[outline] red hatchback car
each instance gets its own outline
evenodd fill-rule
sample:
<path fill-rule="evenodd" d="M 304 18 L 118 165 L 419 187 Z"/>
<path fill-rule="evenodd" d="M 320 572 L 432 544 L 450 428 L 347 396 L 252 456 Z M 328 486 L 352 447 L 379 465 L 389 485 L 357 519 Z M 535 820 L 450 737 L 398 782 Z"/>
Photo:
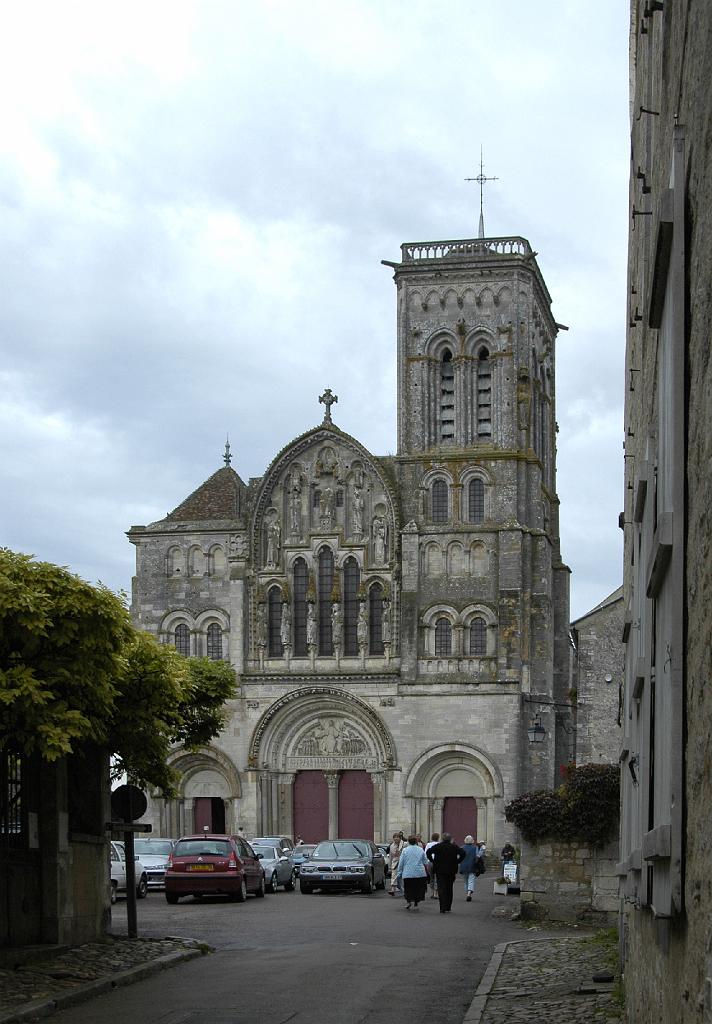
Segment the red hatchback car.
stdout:
<path fill-rule="evenodd" d="M 250 846 L 241 836 L 202 834 L 179 838 L 168 860 L 165 877 L 165 898 L 169 904 L 176 904 L 181 896 L 199 896 L 211 894 L 224 894 L 239 902 L 244 902 L 249 891 L 262 898 L 265 893 L 264 871 L 259 860 Z"/>

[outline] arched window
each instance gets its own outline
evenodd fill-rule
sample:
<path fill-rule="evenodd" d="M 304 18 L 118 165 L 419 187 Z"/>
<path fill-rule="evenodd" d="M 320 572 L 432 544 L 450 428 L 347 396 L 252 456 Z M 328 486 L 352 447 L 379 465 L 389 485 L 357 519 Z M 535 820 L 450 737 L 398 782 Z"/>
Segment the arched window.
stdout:
<path fill-rule="evenodd" d="M 295 657 L 303 657 L 307 655 L 306 627 L 307 621 L 307 608 L 308 568 L 306 562 L 303 558 L 299 558 L 294 562 L 293 575 L 294 609 L 293 616 L 293 647 Z"/>
<path fill-rule="evenodd" d="M 334 561 L 332 551 L 328 548 L 324 548 L 319 552 L 318 569 L 318 620 L 319 654 L 323 656 L 334 656 L 331 616 L 331 595 L 334 579 Z"/>
<path fill-rule="evenodd" d="M 450 621 L 445 618 L 440 618 L 436 621 L 435 628 L 435 652 L 436 656 L 450 656 L 452 652 L 452 627 Z"/>
<path fill-rule="evenodd" d="M 369 589 L 369 654 L 374 655 L 384 655 L 383 630 L 383 586 L 379 583 L 374 583 Z"/>
<path fill-rule="evenodd" d="M 184 656 L 190 656 L 190 633 L 187 625 L 183 624 L 178 624 L 175 629 L 174 638 L 175 647 L 178 653 Z"/>
<path fill-rule="evenodd" d="M 344 652 L 345 656 L 358 656 L 358 648 L 357 629 L 359 609 L 358 591 L 360 583 L 360 572 L 358 562 L 353 558 L 348 558 L 344 564 L 343 587 L 343 632 Z"/>
<path fill-rule="evenodd" d="M 452 354 L 449 349 L 445 349 L 442 356 L 440 367 L 441 398 L 440 405 L 440 436 L 442 441 L 454 440 L 455 426 L 455 405 L 454 366 L 452 360 Z"/>
<path fill-rule="evenodd" d="M 283 653 L 281 638 L 282 594 L 279 586 L 272 586 L 268 593 L 268 657 L 281 657 Z"/>
<path fill-rule="evenodd" d="M 472 655 L 484 656 L 487 652 L 487 627 L 484 618 L 477 616 L 471 622 L 469 632 L 469 653 Z"/>
<path fill-rule="evenodd" d="M 484 519 L 484 484 L 482 480 L 478 478 L 474 478 L 469 481 L 468 490 L 468 522 L 476 524 L 482 523 Z"/>
<path fill-rule="evenodd" d="M 477 434 L 479 439 L 490 439 L 492 434 L 491 413 L 491 370 L 489 353 L 486 348 L 482 348 L 479 353 L 477 368 Z"/>
<path fill-rule="evenodd" d="M 211 623 L 207 629 L 207 657 L 212 660 L 222 660 L 223 655 L 222 634 L 222 630 L 219 624 L 215 623 Z"/>
<path fill-rule="evenodd" d="M 439 479 L 433 482 L 431 490 L 431 503 L 432 521 L 438 523 L 447 522 L 449 518 L 448 485 L 445 480 Z"/>

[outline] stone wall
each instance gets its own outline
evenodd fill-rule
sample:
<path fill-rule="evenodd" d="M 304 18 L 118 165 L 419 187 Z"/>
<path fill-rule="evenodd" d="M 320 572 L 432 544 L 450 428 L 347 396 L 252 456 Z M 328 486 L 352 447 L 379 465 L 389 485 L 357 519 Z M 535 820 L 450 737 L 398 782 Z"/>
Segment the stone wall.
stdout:
<path fill-rule="evenodd" d="M 571 624 L 571 632 L 576 646 L 572 684 L 577 693 L 577 715 L 576 760 L 578 764 L 595 763 L 618 763 L 621 741 L 621 729 L 618 723 L 619 695 L 624 666 L 624 646 L 621 640 L 624 616 L 622 586 L 588 613 Z"/>
<path fill-rule="evenodd" d="M 535 844 L 523 840 L 521 848 L 520 877 L 522 917 L 529 919 L 547 919 L 591 923 L 604 927 L 616 924 L 618 909 L 618 882 L 616 872 L 618 846 L 616 842 L 599 849 L 574 842 L 549 841 Z"/>

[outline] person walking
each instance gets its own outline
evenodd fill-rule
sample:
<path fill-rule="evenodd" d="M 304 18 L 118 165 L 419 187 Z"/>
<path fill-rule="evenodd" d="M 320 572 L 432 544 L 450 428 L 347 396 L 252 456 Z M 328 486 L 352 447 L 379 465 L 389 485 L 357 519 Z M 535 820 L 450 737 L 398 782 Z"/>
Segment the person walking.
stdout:
<path fill-rule="evenodd" d="M 437 881 L 434 868 L 430 862 L 428 864 L 430 886 L 431 890 L 430 898 L 433 899 L 437 898 L 438 893 L 437 886 Z M 440 840 L 440 836 L 439 832 L 432 832 L 430 841 L 425 846 L 425 850 L 426 856 L 429 849 L 437 844 Z"/>
<path fill-rule="evenodd" d="M 464 857 L 459 866 L 459 873 L 463 876 L 466 892 L 466 901 L 471 902 L 474 892 L 476 879 L 479 873 L 477 869 L 480 856 L 480 848 L 476 842 L 472 835 L 467 835 L 464 840 Z"/>
<path fill-rule="evenodd" d="M 402 832 L 394 832 L 392 838 L 392 842 L 389 847 L 389 863 L 391 882 L 389 891 L 391 896 L 396 896 L 396 890 L 401 888 L 398 882 L 397 870 L 401 854 L 407 844 L 406 843 Z"/>
<path fill-rule="evenodd" d="M 403 887 L 406 901 L 406 910 L 418 909 L 418 905 L 425 897 L 427 885 L 427 860 L 424 849 L 418 844 L 416 835 L 409 835 L 408 844 L 403 850 L 400 856 L 397 869 L 397 877 L 403 880 Z"/>
<path fill-rule="evenodd" d="M 437 883 L 441 914 L 451 912 L 452 905 L 454 880 L 458 870 L 458 866 L 465 856 L 464 851 L 452 842 L 451 834 L 444 832 L 440 842 L 430 848 L 426 855 L 434 867 Z"/>

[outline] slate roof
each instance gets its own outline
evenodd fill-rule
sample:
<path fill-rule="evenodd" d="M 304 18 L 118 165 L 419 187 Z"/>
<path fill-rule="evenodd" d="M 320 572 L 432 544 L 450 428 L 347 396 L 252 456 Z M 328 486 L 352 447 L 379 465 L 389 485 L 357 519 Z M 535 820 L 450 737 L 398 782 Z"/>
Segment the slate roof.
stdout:
<path fill-rule="evenodd" d="M 244 485 L 237 473 L 231 467 L 227 466 L 218 470 L 202 484 L 169 514 L 164 521 L 199 522 L 210 520 L 226 520 L 238 518 L 241 506 L 240 493 L 244 489 Z"/>

